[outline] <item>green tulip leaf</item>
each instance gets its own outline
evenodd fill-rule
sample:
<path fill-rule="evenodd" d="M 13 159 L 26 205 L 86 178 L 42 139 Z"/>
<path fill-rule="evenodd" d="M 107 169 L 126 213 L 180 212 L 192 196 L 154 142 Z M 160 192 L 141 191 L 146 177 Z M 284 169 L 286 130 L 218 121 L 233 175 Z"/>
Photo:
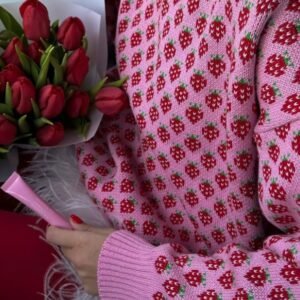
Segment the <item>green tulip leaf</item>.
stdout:
<path fill-rule="evenodd" d="M 61 66 L 55 58 L 51 57 L 51 65 L 53 66 L 54 70 L 54 76 L 53 83 L 56 85 L 61 85 L 63 83 L 64 77 L 63 67 Z"/>
<path fill-rule="evenodd" d="M 89 93 L 92 99 L 94 99 L 97 94 L 102 88 L 105 84 L 108 79 L 108 77 L 105 77 L 105 78 L 101 80 L 94 86 L 90 89 Z"/>
<path fill-rule="evenodd" d="M 23 69 L 28 75 L 31 75 L 31 71 L 30 58 L 19 49 L 17 45 L 15 48 L 20 61 Z"/>
<path fill-rule="evenodd" d="M 36 119 L 34 122 L 35 126 L 38 128 L 40 128 L 46 125 L 50 125 L 52 126 L 54 125 L 51 121 L 46 118 L 42 117 L 43 118 Z"/>
<path fill-rule="evenodd" d="M 57 20 L 53 22 L 51 26 L 52 29 L 56 32 L 58 30 L 59 26 L 59 20 Z"/>
<path fill-rule="evenodd" d="M 33 79 L 35 84 L 37 83 L 40 71 L 40 67 L 34 62 L 35 61 L 31 59 L 30 62 L 31 75 Z"/>
<path fill-rule="evenodd" d="M 30 138 L 28 143 L 33 146 L 37 147 L 40 146 L 36 139 L 37 138 Z"/>
<path fill-rule="evenodd" d="M 0 56 L 0 67 L 1 69 L 4 68 L 6 64 L 2 58 Z"/>
<path fill-rule="evenodd" d="M 12 39 L 16 36 L 15 33 L 12 32 L 8 30 L 4 30 L 0 32 L 0 40 L 9 41 Z"/>
<path fill-rule="evenodd" d="M 35 100 L 33 99 L 31 99 L 32 109 L 33 107 L 33 113 L 36 119 L 39 119 L 40 117 L 40 110 Z"/>
<path fill-rule="evenodd" d="M 0 154 L 5 154 L 9 152 L 10 151 L 6 148 L 2 147 L 0 147 Z"/>
<path fill-rule="evenodd" d="M 116 81 L 107 83 L 107 84 L 104 85 L 107 87 L 116 87 L 120 88 L 129 78 L 128 76 L 125 77 L 120 79 Z"/>
<path fill-rule="evenodd" d="M 15 138 L 14 143 L 19 142 L 21 140 L 27 139 L 31 137 L 32 135 L 32 133 L 25 133 L 27 134 L 22 134 Z"/>
<path fill-rule="evenodd" d="M 88 49 L 88 39 L 85 37 L 83 37 L 82 42 L 82 47 L 86 52 Z"/>
<path fill-rule="evenodd" d="M 10 106 L 6 104 L 2 103 L 0 103 L 0 114 L 13 115 L 13 112 Z"/>
<path fill-rule="evenodd" d="M 19 37 L 21 37 L 23 34 L 23 30 L 21 26 L 18 22 L 13 16 L 10 12 L 7 11 L 4 7 L 0 6 L 0 19 L 7 30 L 8 30 L 14 33 Z"/>
<path fill-rule="evenodd" d="M 8 120 L 12 122 L 13 123 L 17 123 L 16 119 L 11 116 L 11 115 L 5 113 L 1 114 Z"/>
<path fill-rule="evenodd" d="M 21 133 L 25 134 L 29 132 L 30 131 L 30 127 L 27 121 L 27 115 L 23 115 L 23 116 L 19 118 L 18 122 L 18 126 Z"/>

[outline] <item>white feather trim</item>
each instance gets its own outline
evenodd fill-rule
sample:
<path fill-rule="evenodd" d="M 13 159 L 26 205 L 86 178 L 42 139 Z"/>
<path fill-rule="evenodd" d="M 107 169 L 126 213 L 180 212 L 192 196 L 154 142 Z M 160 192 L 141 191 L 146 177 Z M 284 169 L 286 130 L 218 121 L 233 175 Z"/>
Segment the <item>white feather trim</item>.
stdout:
<path fill-rule="evenodd" d="M 61 148 L 41 150 L 33 152 L 31 150 L 30 154 L 34 155 L 29 167 L 22 171 L 22 175 L 25 179 L 39 196 L 46 201 L 49 205 L 68 219 L 71 214 L 76 214 L 87 223 L 93 226 L 100 227 L 109 227 L 110 223 L 97 206 L 88 195 L 80 179 L 80 175 L 77 166 L 75 155 L 74 147 Z M 45 276 L 44 295 L 46 300 L 94 300 L 99 297 L 93 297 L 85 293 L 80 284 L 80 280 L 72 266 L 64 257 L 57 247 L 57 254 L 55 263 L 49 269 Z M 58 287 L 53 285 L 53 278 L 58 274 L 65 274 L 60 278 L 64 281 L 69 283 Z M 25 207 L 22 213 L 31 214 L 35 214 Z"/>

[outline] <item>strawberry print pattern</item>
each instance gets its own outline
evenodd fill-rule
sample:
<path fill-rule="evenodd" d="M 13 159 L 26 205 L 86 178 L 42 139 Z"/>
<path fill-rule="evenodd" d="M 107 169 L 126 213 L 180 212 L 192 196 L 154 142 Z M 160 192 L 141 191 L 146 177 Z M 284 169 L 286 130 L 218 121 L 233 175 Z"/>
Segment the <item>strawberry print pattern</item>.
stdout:
<path fill-rule="evenodd" d="M 296 0 L 223 1 L 175 0 L 121 0 L 115 42 L 119 75 L 129 77 L 126 87 L 132 107 L 113 118 L 104 118 L 97 135 L 90 141 L 77 147 L 79 166 L 88 192 L 118 230 L 107 239 L 99 261 L 99 288 L 102 299 L 297 299 L 300 295 L 300 181 L 300 149 L 299 20 L 300 2 Z M 274 226 L 284 234 L 270 236 L 263 230 L 263 215 Z"/>

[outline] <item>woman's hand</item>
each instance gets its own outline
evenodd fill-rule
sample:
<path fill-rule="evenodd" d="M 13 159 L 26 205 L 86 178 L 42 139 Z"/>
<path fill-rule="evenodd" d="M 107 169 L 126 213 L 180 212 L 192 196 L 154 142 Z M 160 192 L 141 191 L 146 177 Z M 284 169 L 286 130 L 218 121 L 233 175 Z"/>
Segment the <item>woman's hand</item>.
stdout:
<path fill-rule="evenodd" d="M 83 286 L 87 293 L 94 295 L 98 295 L 97 280 L 97 267 L 99 254 L 105 240 L 114 230 L 112 229 L 102 229 L 93 227 L 85 224 L 76 216 L 73 216 L 69 219 L 74 230 L 67 230 L 58 228 L 51 226 L 47 228 L 46 239 L 51 243 L 60 246 L 67 259 L 73 264 L 76 269 L 78 274 L 81 279 Z"/>

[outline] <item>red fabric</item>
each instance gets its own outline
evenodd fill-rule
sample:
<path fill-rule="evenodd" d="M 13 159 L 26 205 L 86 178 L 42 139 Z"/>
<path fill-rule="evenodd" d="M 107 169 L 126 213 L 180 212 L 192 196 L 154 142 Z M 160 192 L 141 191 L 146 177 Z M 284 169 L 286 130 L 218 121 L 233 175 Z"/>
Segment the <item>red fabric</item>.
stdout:
<path fill-rule="evenodd" d="M 43 291 L 43 283 L 44 275 L 50 264 L 54 261 L 53 252 L 53 248 L 40 238 L 41 233 L 33 229 L 28 225 L 36 225 L 37 218 L 8 212 L 0 211 L 0 235 L 1 239 L 0 246 L 1 247 L 0 254 L 0 299 L 15 300 L 15 299 L 30 300 L 39 300 L 44 299 L 42 295 Z M 38 226 L 44 229 L 46 228 L 45 222 L 39 222 Z"/>

